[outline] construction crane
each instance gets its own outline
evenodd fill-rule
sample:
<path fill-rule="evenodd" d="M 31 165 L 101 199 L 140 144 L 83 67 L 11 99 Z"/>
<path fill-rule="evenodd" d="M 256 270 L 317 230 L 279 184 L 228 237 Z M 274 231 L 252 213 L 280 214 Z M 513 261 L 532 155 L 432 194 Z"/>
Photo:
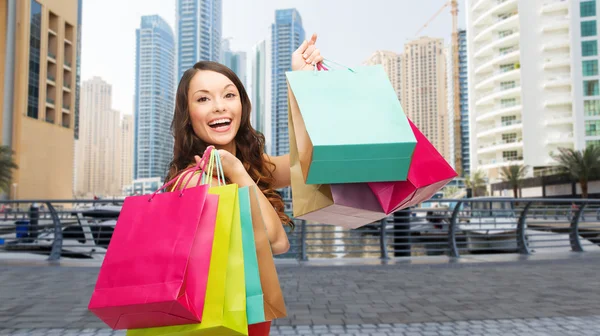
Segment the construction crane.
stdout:
<path fill-rule="evenodd" d="M 419 29 L 415 35 L 416 37 L 436 19 L 447 7 L 451 8 L 450 12 L 452 16 L 452 46 L 453 88 L 453 98 L 454 120 L 453 129 L 454 127 L 454 149 L 453 147 L 455 162 L 454 166 L 459 176 L 463 176 L 462 165 L 462 152 L 461 148 L 462 144 L 461 133 L 460 93 L 459 78 L 459 48 L 458 25 L 458 4 L 457 0 L 449 0 Z"/>

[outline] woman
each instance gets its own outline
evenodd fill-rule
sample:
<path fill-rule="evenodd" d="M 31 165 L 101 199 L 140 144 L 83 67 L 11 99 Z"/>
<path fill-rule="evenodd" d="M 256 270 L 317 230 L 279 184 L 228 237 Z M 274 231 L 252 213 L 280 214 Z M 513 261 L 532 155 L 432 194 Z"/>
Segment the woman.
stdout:
<path fill-rule="evenodd" d="M 290 219 L 284 212 L 284 204 L 281 197 L 275 190 L 290 185 L 290 169 L 289 156 L 271 157 L 264 153 L 264 136 L 254 130 L 250 124 L 251 103 L 244 87 L 235 73 L 223 65 L 212 62 L 199 62 L 183 74 L 177 90 L 175 111 L 171 128 L 174 136 L 174 154 L 167 179 L 168 181 L 183 170 L 199 161 L 200 156 L 209 145 L 213 145 L 219 152 L 225 177 L 228 182 L 244 186 L 257 186 L 263 192 L 259 194 L 259 204 L 265 223 L 273 254 L 281 254 L 287 252 L 289 248 L 288 238 L 282 224 L 290 224 Z M 313 35 L 309 41 L 305 41 L 292 55 L 292 70 L 313 70 L 315 65 L 324 60 L 315 45 L 317 36 Z M 194 175 L 187 187 L 195 186 L 199 176 Z M 179 185 L 186 185 L 187 178 Z"/>

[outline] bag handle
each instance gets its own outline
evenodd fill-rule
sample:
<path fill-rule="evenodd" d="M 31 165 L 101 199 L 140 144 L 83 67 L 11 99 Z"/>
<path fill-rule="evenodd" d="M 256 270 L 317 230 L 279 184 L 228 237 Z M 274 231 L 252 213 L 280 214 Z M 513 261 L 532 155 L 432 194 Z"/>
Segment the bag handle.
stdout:
<path fill-rule="evenodd" d="M 210 145 L 205 151 L 203 155 L 203 159 L 199 162 L 193 167 L 185 170 L 166 183 L 160 188 L 153 193 L 148 200 L 150 202 L 154 198 L 156 194 L 163 190 L 167 188 L 174 183 L 177 182 L 176 186 L 181 178 L 191 173 L 192 175 L 196 172 L 200 170 L 204 171 L 206 170 L 207 162 L 206 158 L 212 154 L 214 147 Z M 179 197 L 182 197 L 184 192 L 185 188 L 181 190 Z M 199 179 L 196 186 L 200 186 L 200 179 Z M 202 161 L 203 163 L 202 167 L 199 166 Z M 189 179 L 188 182 L 189 184 Z"/>
<path fill-rule="evenodd" d="M 355 70 L 349 67 L 329 59 L 325 59 L 321 62 L 317 63 L 316 67 L 314 69 L 315 73 L 317 71 L 328 71 L 330 67 L 331 68 L 332 68 L 331 64 L 334 64 L 346 69 L 354 73 L 356 72 Z"/>
<path fill-rule="evenodd" d="M 218 186 L 226 185 L 225 176 L 223 172 L 222 163 L 219 152 L 215 150 L 211 154 L 209 165 L 206 171 L 203 172 L 202 177 L 202 184 L 211 184 L 212 182 L 214 171 L 216 168 L 217 174 L 217 180 Z"/>

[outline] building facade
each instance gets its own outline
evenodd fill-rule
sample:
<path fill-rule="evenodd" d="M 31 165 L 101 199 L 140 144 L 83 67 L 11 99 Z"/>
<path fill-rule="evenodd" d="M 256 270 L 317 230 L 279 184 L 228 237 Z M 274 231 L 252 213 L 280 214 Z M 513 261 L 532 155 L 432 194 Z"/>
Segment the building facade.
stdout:
<path fill-rule="evenodd" d="M 248 76 L 249 80 L 247 85 L 252 104 L 252 109 L 251 122 L 254 128 L 265 136 L 265 152 L 270 153 L 272 141 L 272 136 L 270 123 L 271 117 L 271 64 L 272 60 L 271 55 L 271 39 L 259 41 L 253 48 L 249 60 Z"/>
<path fill-rule="evenodd" d="M 459 104 L 460 112 L 460 136 L 461 140 L 460 144 L 461 148 L 461 161 L 463 176 L 470 175 L 470 149 L 469 114 L 468 93 L 469 89 L 468 82 L 468 66 L 467 43 L 467 31 L 463 29 L 458 31 L 459 47 L 459 63 L 458 67 L 459 75 L 459 94 L 460 100 Z"/>
<path fill-rule="evenodd" d="M 133 176 L 133 165 L 134 153 L 133 149 L 134 145 L 134 120 L 132 115 L 124 115 L 121 120 L 120 129 L 120 169 L 121 173 L 120 180 L 120 188 L 132 184 Z"/>
<path fill-rule="evenodd" d="M 2 111 L 0 122 L 0 137 L 4 146 L 8 146 L 15 152 L 14 159 L 19 168 L 14 171 L 10 190 L 6 190 L 7 195 L 14 199 L 68 199 L 73 197 L 73 182 L 75 106 L 78 23 L 78 0 L 67 0 L 59 2 L 47 0 L 28 0 L 22 1 L 0 0 L 0 46 L 0 93 L 0 107 Z"/>
<path fill-rule="evenodd" d="M 447 96 L 446 54 L 442 39 L 436 38 L 423 37 L 406 43 L 403 58 L 402 84 L 403 88 L 401 100 L 404 110 L 407 115 L 431 142 L 449 163 L 450 161 L 449 133 Z"/>
<path fill-rule="evenodd" d="M 112 109 L 112 86 L 99 77 L 94 77 L 83 82 L 81 90 L 80 131 L 79 138 L 77 142 L 75 170 L 77 173 L 75 191 L 77 197 L 94 197 L 115 196 L 120 194 L 121 188 L 120 179 L 121 175 L 120 168 L 120 113 Z"/>
<path fill-rule="evenodd" d="M 198 61 L 220 61 L 222 34 L 222 0 L 176 0 L 176 24 L 177 46 L 177 82 L 185 71 L 190 68 Z"/>
<path fill-rule="evenodd" d="M 134 179 L 159 177 L 164 179 L 173 153 L 173 137 L 169 132 L 174 110 L 175 84 L 175 41 L 173 33 L 166 21 L 159 16 L 142 16 L 140 28 L 136 30 L 136 64 L 134 126 Z"/>
<path fill-rule="evenodd" d="M 517 164 L 530 166 L 529 175 L 541 172 L 556 164 L 553 155 L 559 147 L 581 149 L 599 137 L 595 137 L 596 120 L 592 111 L 599 108 L 594 106 L 598 93 L 597 63 L 593 62 L 595 52 L 597 28 L 595 1 L 525 0 L 509 0 L 502 2 L 483 0 L 479 1 L 467 1 L 467 40 L 469 60 L 469 95 L 471 138 L 471 170 L 483 170 L 491 181 L 498 180 L 500 167 Z M 541 29 L 528 29 L 537 26 Z"/>
<path fill-rule="evenodd" d="M 401 96 L 402 88 L 402 55 L 391 51 L 375 51 L 364 63 L 364 65 L 376 65 L 381 64 L 388 76 L 392 85 L 397 93 L 398 98 L 402 104 Z"/>
<path fill-rule="evenodd" d="M 221 63 L 230 68 L 239 78 L 244 86 L 245 88 L 247 85 L 247 63 L 246 52 L 236 51 L 232 51 L 229 45 L 229 39 L 224 39 L 222 45 Z"/>

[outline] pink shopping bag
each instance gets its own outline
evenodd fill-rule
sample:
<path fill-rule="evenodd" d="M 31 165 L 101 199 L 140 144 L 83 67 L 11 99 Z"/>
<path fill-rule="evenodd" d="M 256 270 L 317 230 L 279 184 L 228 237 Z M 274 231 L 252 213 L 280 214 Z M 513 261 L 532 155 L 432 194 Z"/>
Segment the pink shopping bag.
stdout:
<path fill-rule="evenodd" d="M 208 194 L 209 185 L 199 185 L 195 187 L 171 192 L 157 193 L 177 180 L 177 176 L 152 195 L 133 196 L 126 198 L 100 271 L 88 308 L 92 312 L 113 329 L 131 329 L 199 323 L 202 318 L 216 219 L 218 196 Z M 201 168 L 197 166 L 181 173 L 192 174 Z M 204 155 L 210 155 L 211 147 Z"/>
<path fill-rule="evenodd" d="M 457 176 L 456 172 L 414 124 L 409 120 L 410 125 L 413 131 L 417 141 L 406 181 L 388 182 L 370 182 L 369 186 L 379 201 L 387 215 L 401 209 L 416 205 L 431 198 L 440 189 Z"/>

